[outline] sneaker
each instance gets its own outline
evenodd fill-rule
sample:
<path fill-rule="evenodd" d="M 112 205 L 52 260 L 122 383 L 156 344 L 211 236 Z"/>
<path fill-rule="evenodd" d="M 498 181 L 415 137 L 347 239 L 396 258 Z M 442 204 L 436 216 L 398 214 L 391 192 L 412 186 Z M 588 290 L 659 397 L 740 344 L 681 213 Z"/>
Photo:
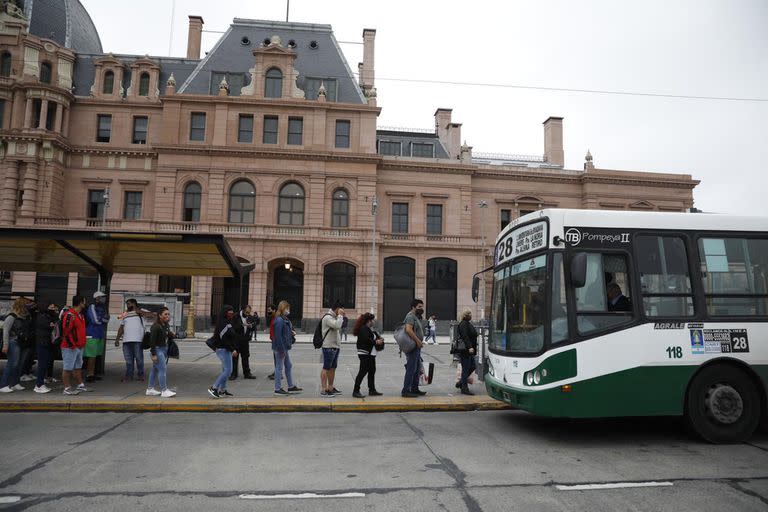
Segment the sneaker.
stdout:
<path fill-rule="evenodd" d="M 0 388 L 0 393 L 10 393 L 14 391 L 14 390 L 12 387 L 6 386 L 2 388 Z"/>
<path fill-rule="evenodd" d="M 45 384 L 55 384 L 59 382 L 59 380 L 52 377 L 45 379 Z"/>
<path fill-rule="evenodd" d="M 163 398 L 169 398 L 177 395 L 176 394 L 176 393 L 168 389 L 167 389 L 163 391 L 160 396 Z"/>
<path fill-rule="evenodd" d="M 353 392 L 352 396 L 355 398 L 363 398 L 366 396 L 357 391 L 353 391 Z"/>
<path fill-rule="evenodd" d="M 73 388 L 69 387 L 71 388 L 66 388 L 63 390 L 63 394 L 68 395 L 78 395 L 80 392 L 80 390 L 76 388 Z"/>
<path fill-rule="evenodd" d="M 331 392 L 327 391 L 323 390 L 325 391 L 321 391 L 320 395 L 324 397 L 332 397 L 337 396 Z"/>
<path fill-rule="evenodd" d="M 146 396 L 160 396 L 161 394 L 161 392 L 153 388 L 148 388 L 146 391 Z"/>
<path fill-rule="evenodd" d="M 288 393 L 299 393 L 303 391 L 303 388 L 301 388 L 297 386 L 292 386 L 287 389 Z"/>
<path fill-rule="evenodd" d="M 374 390 L 369 390 L 368 396 L 381 396 L 384 394 Z"/>
<path fill-rule="evenodd" d="M 274 394 L 279 395 L 289 395 L 289 393 L 285 390 L 281 388 L 279 389 L 274 391 Z"/>
<path fill-rule="evenodd" d="M 227 390 L 221 390 L 223 391 L 219 391 L 220 396 L 228 396 L 230 397 L 235 396 Z"/>
<path fill-rule="evenodd" d="M 27 389 L 25 388 L 19 384 L 17 384 L 11 388 L 15 391 L 23 391 Z"/>
<path fill-rule="evenodd" d="M 42 393 L 47 393 L 51 391 L 51 389 L 44 385 L 40 386 L 35 386 L 34 391 L 34 392 L 44 394 Z"/>
<path fill-rule="evenodd" d="M 456 382 L 455 387 L 456 389 L 460 389 L 461 387 L 461 382 L 459 381 L 460 382 Z"/>
<path fill-rule="evenodd" d="M 334 387 L 331 391 L 332 391 L 333 394 L 337 395 L 341 395 L 342 393 L 342 392 Z"/>
<path fill-rule="evenodd" d="M 217 389 L 216 389 L 212 387 L 207 389 L 208 392 L 212 397 L 216 399 L 220 398 L 220 395 Z"/>
<path fill-rule="evenodd" d="M 268 374 L 268 379 L 273 380 L 275 380 L 275 374 L 274 372 L 269 375 Z"/>
<path fill-rule="evenodd" d="M 419 396 L 418 394 L 410 392 L 402 392 L 401 395 L 402 397 L 407 398 L 414 398 Z"/>
<path fill-rule="evenodd" d="M 256 379 L 256 377 L 255 376 L 251 374 L 244 375 L 243 379 Z"/>
<path fill-rule="evenodd" d="M 80 392 L 89 392 L 93 391 L 93 388 L 89 388 L 84 385 L 85 384 L 81 384 L 77 386 L 77 390 Z"/>
<path fill-rule="evenodd" d="M 36 379 L 36 377 L 31 374 L 25 374 L 20 377 L 20 381 L 23 382 L 27 382 L 32 381 Z"/>
<path fill-rule="evenodd" d="M 428 393 L 426 391 L 416 390 L 417 391 L 413 392 L 419 396 L 424 396 Z"/>

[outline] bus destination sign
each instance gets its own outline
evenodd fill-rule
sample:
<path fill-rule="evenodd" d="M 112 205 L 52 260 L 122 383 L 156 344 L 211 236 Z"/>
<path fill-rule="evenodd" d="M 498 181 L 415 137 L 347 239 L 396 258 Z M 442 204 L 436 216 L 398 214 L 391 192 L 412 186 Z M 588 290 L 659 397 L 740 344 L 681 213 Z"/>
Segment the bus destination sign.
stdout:
<path fill-rule="evenodd" d="M 548 236 L 547 223 L 544 221 L 540 221 L 533 224 L 526 225 L 511 231 L 499 241 L 496 247 L 495 256 L 495 265 L 499 265 L 504 262 L 511 260 L 523 255 L 548 247 Z"/>

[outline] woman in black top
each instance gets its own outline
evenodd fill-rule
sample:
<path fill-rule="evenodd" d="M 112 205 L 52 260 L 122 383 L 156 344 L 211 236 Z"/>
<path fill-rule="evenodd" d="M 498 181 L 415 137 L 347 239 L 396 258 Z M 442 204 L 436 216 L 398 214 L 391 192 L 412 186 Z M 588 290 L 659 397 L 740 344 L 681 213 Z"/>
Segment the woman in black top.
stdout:
<path fill-rule="evenodd" d="M 47 375 L 52 375 L 53 371 L 54 358 L 53 331 L 58 319 L 58 310 L 56 305 L 50 302 L 45 302 L 45 309 L 38 310 L 34 322 L 37 356 L 36 384 L 34 391 L 38 393 L 47 393 L 52 390 L 45 385 L 45 379 Z"/>
<path fill-rule="evenodd" d="M 467 380 L 469 376 L 475 369 L 475 357 L 477 346 L 477 341 L 478 335 L 477 331 L 471 322 L 472 315 L 471 311 L 467 309 L 462 312 L 460 325 L 458 325 L 457 340 L 463 340 L 466 348 L 462 350 L 455 351 L 459 355 L 462 369 L 461 378 L 457 386 L 461 388 L 461 393 L 467 395 L 475 395 L 469 390 Z"/>
<path fill-rule="evenodd" d="M 157 318 L 150 331 L 150 352 L 153 365 L 149 375 L 148 386 L 146 393 L 147 396 L 160 396 L 163 398 L 175 397 L 176 393 L 168 389 L 166 383 L 166 367 L 168 360 L 167 351 L 168 341 L 173 335 L 170 330 L 170 313 L 168 308 L 163 307 L 158 311 Z M 161 389 L 160 391 L 155 389 L 155 383 L 156 379 Z"/>
<path fill-rule="evenodd" d="M 360 364 L 358 373 L 355 379 L 355 383 L 353 393 L 353 397 L 358 398 L 365 398 L 360 392 L 360 387 L 363 379 L 367 374 L 368 382 L 369 396 L 379 396 L 383 394 L 376 390 L 374 381 L 375 377 L 376 365 L 375 355 L 377 346 L 381 347 L 384 339 L 378 338 L 372 329 L 373 321 L 375 317 L 372 313 L 365 313 L 357 319 L 353 329 L 353 335 L 357 335 L 357 347 Z"/>
<path fill-rule="evenodd" d="M 217 399 L 223 396 L 234 396 L 226 388 L 227 381 L 232 372 L 233 361 L 233 357 L 238 357 L 237 344 L 239 337 L 243 335 L 242 322 L 236 321 L 234 307 L 225 305 L 217 323 L 216 330 L 214 337 L 216 341 L 215 350 L 217 357 L 222 361 L 222 371 L 212 387 L 208 388 L 208 392 L 212 397 Z"/>

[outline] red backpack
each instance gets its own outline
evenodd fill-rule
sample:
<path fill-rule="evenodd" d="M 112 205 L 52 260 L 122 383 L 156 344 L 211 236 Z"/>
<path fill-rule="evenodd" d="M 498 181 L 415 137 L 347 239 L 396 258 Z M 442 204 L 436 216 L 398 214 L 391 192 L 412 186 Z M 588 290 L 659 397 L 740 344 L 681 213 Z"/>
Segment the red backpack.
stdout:
<path fill-rule="evenodd" d="M 274 330 L 275 316 L 273 316 L 270 322 L 270 326 L 269 330 L 270 334 L 270 340 L 273 340 L 274 338 Z"/>

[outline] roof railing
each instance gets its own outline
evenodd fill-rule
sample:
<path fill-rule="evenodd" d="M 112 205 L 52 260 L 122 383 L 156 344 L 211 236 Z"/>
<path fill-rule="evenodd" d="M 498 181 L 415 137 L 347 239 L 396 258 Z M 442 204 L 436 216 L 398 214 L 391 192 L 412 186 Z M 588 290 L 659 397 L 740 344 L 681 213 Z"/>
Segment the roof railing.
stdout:
<path fill-rule="evenodd" d="M 431 129 L 421 128 L 395 127 L 391 126 L 378 126 L 377 130 L 387 131 L 408 132 L 412 133 L 435 134 L 434 128 Z"/>
<path fill-rule="evenodd" d="M 491 153 L 473 152 L 472 156 L 473 160 L 484 160 L 501 161 L 520 162 L 543 163 L 547 162 L 544 155 L 510 154 L 498 153 Z"/>

